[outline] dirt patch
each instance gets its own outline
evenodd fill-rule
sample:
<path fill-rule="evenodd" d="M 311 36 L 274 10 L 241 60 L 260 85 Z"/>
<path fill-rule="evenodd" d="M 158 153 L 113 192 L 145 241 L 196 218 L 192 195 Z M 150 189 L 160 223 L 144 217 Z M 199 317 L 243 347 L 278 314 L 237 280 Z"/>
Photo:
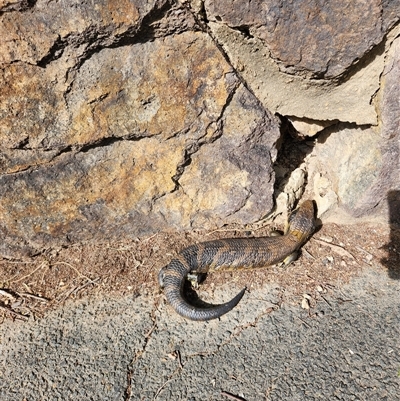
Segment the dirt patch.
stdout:
<path fill-rule="evenodd" d="M 118 296 L 159 293 L 157 278 L 158 271 L 181 249 L 193 243 L 223 237 L 268 235 L 269 229 L 265 228 L 253 232 L 225 230 L 210 232 L 200 232 L 180 233 L 173 232 L 156 234 L 151 237 L 113 243 L 76 245 L 66 248 L 50 249 L 33 258 L 21 260 L 0 259 L 0 322 L 7 318 L 20 319 L 40 317 L 50 309 L 56 308 L 68 301 L 98 294 Z M 395 279 L 400 277 L 400 246 L 400 236 L 399 232 L 383 225 L 371 224 L 340 226 L 333 224 L 327 224 L 318 230 L 302 249 L 302 254 L 298 260 L 285 268 L 277 266 L 250 271 L 230 272 L 210 274 L 200 288 L 202 292 L 213 292 L 227 282 L 239 289 L 246 286 L 249 291 L 261 288 L 266 283 L 276 283 L 282 290 L 282 302 L 297 302 L 306 294 L 306 298 L 311 307 L 316 301 L 325 299 L 323 294 L 347 282 L 366 266 L 373 266 Z"/>

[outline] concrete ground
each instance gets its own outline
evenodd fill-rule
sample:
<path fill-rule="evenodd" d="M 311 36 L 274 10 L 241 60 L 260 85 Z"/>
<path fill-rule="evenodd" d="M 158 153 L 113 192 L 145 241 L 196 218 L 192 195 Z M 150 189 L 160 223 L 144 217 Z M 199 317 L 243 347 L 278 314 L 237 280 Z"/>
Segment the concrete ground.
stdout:
<path fill-rule="evenodd" d="M 284 289 L 272 285 L 247 293 L 236 309 L 219 319 L 203 323 L 187 321 L 174 313 L 161 296 L 118 297 L 94 296 L 71 302 L 46 314 L 41 319 L 22 322 L 7 320 L 0 326 L 0 397 L 1 401 L 72 400 L 287 400 L 400 400 L 400 281 L 389 276 L 382 268 L 372 266 L 364 269 L 348 284 L 328 290 L 320 287 L 321 297 L 314 307 L 308 309 L 307 296 L 303 300 L 303 308 L 297 303 L 281 302 Z M 225 301 L 239 289 L 219 288 Z"/>

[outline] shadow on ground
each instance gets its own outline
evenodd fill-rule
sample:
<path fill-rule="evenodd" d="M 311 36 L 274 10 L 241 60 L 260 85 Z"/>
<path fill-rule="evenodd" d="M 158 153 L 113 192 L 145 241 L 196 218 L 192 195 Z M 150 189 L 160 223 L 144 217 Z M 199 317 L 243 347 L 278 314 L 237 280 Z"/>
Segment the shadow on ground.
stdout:
<path fill-rule="evenodd" d="M 389 276 L 390 278 L 398 280 L 400 279 L 400 191 L 393 190 L 389 192 L 387 197 L 389 213 L 390 231 L 390 240 L 388 244 L 383 247 L 387 252 L 388 256 L 380 261 L 387 267 Z"/>

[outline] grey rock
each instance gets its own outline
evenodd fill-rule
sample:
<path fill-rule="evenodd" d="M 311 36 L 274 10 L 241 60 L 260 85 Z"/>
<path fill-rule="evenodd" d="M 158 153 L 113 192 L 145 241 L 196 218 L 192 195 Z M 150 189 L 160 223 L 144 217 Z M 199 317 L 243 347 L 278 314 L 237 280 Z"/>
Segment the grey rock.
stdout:
<path fill-rule="evenodd" d="M 386 2 L 374 1 L 370 2 L 356 1 L 349 3 L 345 1 L 318 3 L 312 0 L 297 0 L 289 3 L 279 0 L 245 2 L 240 0 L 232 2 L 221 1 L 217 2 L 206 0 L 204 4 L 208 19 L 214 22 L 219 22 L 241 32 L 243 36 L 250 38 L 254 37 L 262 40 L 265 46 L 270 52 L 273 59 L 277 61 L 284 72 L 300 74 L 316 79 L 337 77 L 346 73 L 349 68 L 359 62 L 370 51 L 384 39 L 385 34 L 398 20 L 400 16 L 399 9 L 400 1 Z"/>

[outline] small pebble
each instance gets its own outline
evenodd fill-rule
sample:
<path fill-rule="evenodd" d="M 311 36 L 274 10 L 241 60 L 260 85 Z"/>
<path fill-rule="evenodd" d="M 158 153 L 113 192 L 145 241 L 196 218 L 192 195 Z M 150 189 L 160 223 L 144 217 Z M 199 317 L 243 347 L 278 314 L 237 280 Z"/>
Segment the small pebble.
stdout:
<path fill-rule="evenodd" d="M 308 299 L 304 298 L 303 297 L 301 304 L 301 306 L 302 308 L 307 310 L 311 308 L 310 307 Z"/>

